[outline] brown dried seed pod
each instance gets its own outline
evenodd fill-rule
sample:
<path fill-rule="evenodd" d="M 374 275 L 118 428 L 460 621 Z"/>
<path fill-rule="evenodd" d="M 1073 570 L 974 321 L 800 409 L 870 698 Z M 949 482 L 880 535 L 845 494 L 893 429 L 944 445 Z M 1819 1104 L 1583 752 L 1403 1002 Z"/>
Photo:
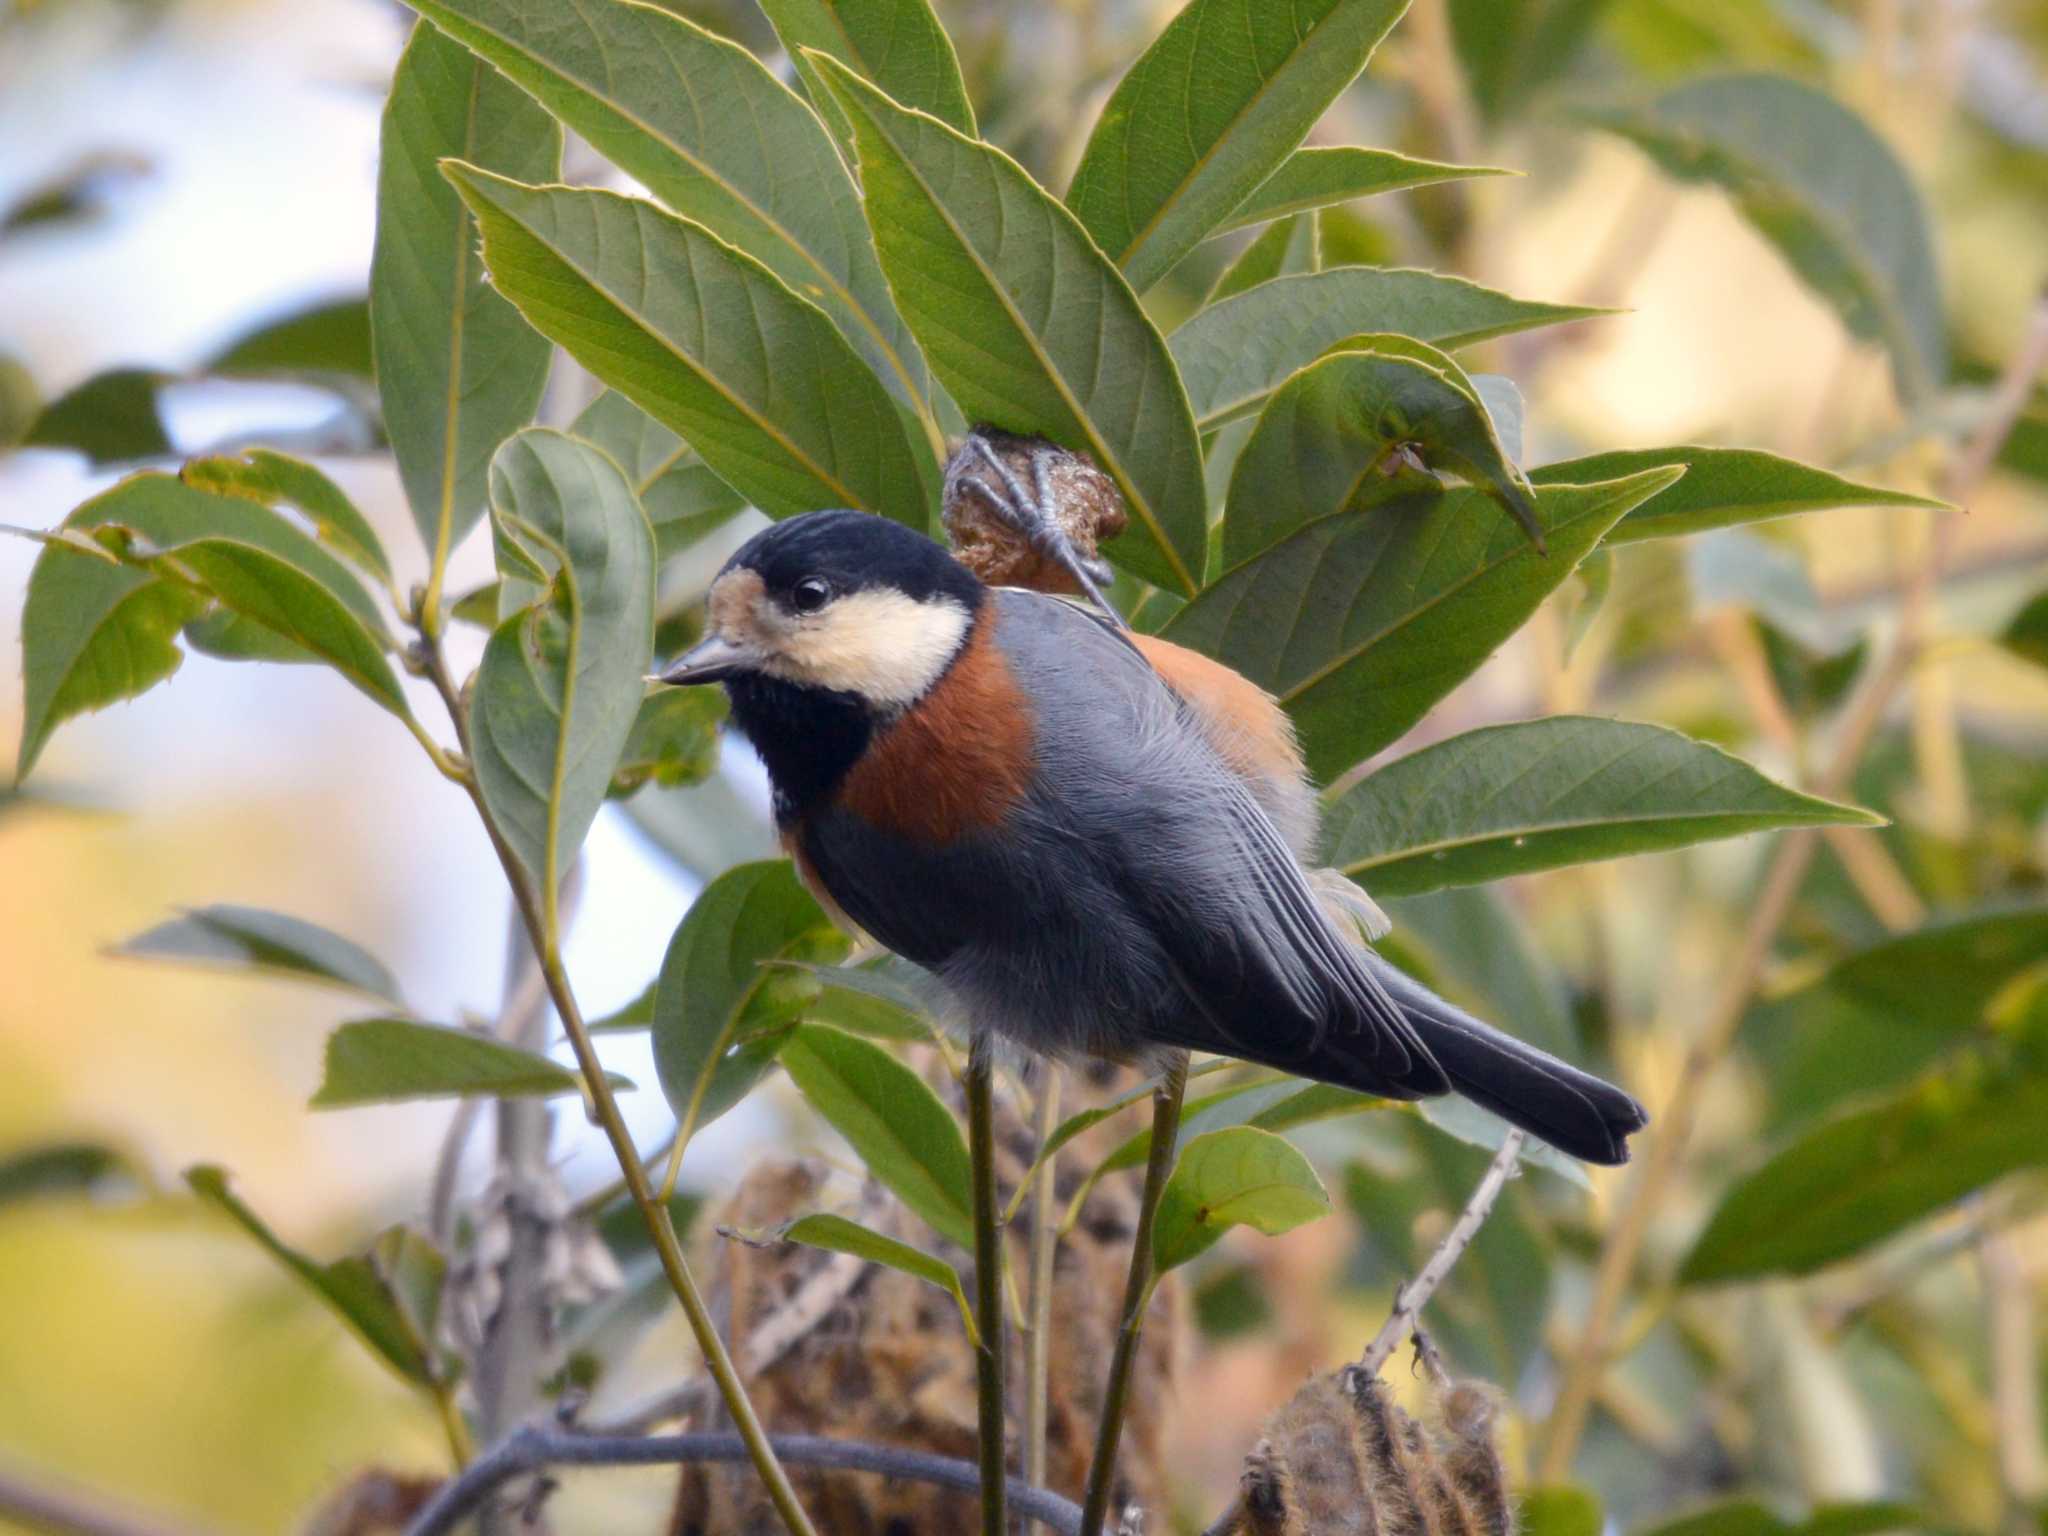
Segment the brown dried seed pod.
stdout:
<path fill-rule="evenodd" d="M 1032 457 L 1041 453 L 1054 514 L 1063 533 L 1085 559 L 1097 556 L 1101 545 L 1124 531 L 1129 517 L 1116 483 L 1087 457 L 1058 447 L 1045 440 L 979 426 L 947 459 L 942 497 L 942 520 L 956 557 L 985 582 L 1070 595 L 1080 591 L 1071 573 L 997 511 L 978 487 L 986 487 L 999 496 L 1008 494 L 974 443 L 976 438 L 987 445 L 1027 491 L 1034 491 Z"/>
<path fill-rule="evenodd" d="M 952 1302 L 937 1288 L 890 1270 L 792 1245 L 755 1248 L 723 1241 L 708 1256 L 713 1304 L 762 1421 L 777 1432 L 829 1434 L 974 1459 L 977 1428 L 975 1364 Z M 1085 1481 L 1137 1203 L 1130 1175 L 1101 1183 L 1055 1256 L 1048 1404 L 1048 1484 L 1078 1500 Z M 821 1208 L 837 1210 L 971 1272 L 971 1255 L 945 1244 L 875 1185 L 858 1192 L 848 1176 L 814 1160 L 761 1164 L 746 1177 L 719 1224 L 757 1230 Z M 977 1526 L 976 1497 L 864 1475 L 790 1469 L 799 1494 L 821 1530 L 842 1536 L 953 1536 Z M 1166 1283 L 1146 1323 L 1127 1423 L 1115 1502 L 1163 1507 L 1162 1455 L 1182 1320 L 1178 1290 Z M 765 1536 L 782 1528 L 749 1467 L 692 1466 L 681 1475 L 671 1536 Z M 998 1181 L 1005 1200 L 1031 1155 L 1032 1133 L 1000 1096 L 997 1114 Z M 1011 1329 L 1010 1420 L 1021 1435 L 1024 1378 L 1022 1339 Z M 1010 1261 L 1020 1278 L 1028 1272 L 1028 1220 L 1009 1227 Z M 1057 1193 L 1063 1205 L 1078 1188 L 1083 1156 L 1063 1161 Z M 949 1076 L 927 1073 L 943 1095 L 958 1092 Z"/>
<path fill-rule="evenodd" d="M 1380 1382 L 1353 1365 L 1314 1377 L 1274 1414 L 1245 1464 L 1236 1509 L 1213 1529 L 1241 1536 L 1512 1536 L 1512 1517 L 1501 1460 L 1492 1439 L 1498 1414 L 1488 1388 L 1433 1378 L 1442 1395 L 1435 1408 L 1440 1430 L 1433 1434 L 1396 1405 Z"/>

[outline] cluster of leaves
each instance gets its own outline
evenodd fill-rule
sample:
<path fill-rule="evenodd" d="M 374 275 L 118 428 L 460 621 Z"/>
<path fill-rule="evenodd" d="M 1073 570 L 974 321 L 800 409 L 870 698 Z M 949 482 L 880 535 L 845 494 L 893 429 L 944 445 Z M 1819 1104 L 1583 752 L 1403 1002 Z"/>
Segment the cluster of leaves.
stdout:
<path fill-rule="evenodd" d="M 216 657 L 323 664 L 432 745 L 399 677 L 450 616 L 488 631 L 477 676 L 457 700 L 460 759 L 511 859 L 549 903 L 605 799 L 660 784 L 628 805 L 651 828 L 691 794 L 712 794 L 719 702 L 701 692 L 642 696 L 659 624 L 658 578 L 729 521 L 848 506 L 934 530 L 944 442 L 966 421 L 1043 435 L 1093 457 L 1126 498 L 1131 530 L 1108 547 L 1132 621 L 1228 663 L 1282 700 L 1323 783 L 1327 860 L 1395 905 L 1402 961 L 1557 1050 L 1583 1049 L 1558 986 L 1483 882 L 1777 828 L 1873 825 L 1872 815 L 1787 788 L 1701 738 L 1660 725 L 1572 715 L 1468 730 L 1361 774 L 1575 576 L 1599 591 L 1616 550 L 1837 507 L 1933 505 L 1762 452 L 1683 445 L 1524 464 L 1521 396 L 1460 358 L 1487 340 L 1593 316 L 1437 273 L 1341 260 L 1357 199 L 1498 173 L 1362 147 L 1301 147 L 1404 10 L 1390 0 L 1191 1 L 1112 90 L 1062 197 L 983 136 L 950 40 L 919 0 L 762 1 L 795 78 L 678 13 L 625 0 L 419 0 L 386 110 L 367 329 L 382 412 L 430 576 L 407 595 L 369 522 L 318 468 L 267 448 L 130 476 L 46 533 L 24 611 L 24 775 L 60 722 L 163 682 L 188 647 Z M 1858 951 L 1760 1023 L 1787 1146 L 1730 1193 L 1684 1266 L 1687 1284 L 1815 1269 L 2039 1158 L 2040 1026 L 2011 990 L 2046 937 L 2037 911 L 1977 918 Z M 669 839 L 708 878 L 643 998 L 597 1028 L 648 1031 L 682 1148 L 777 1068 L 937 1238 L 972 1247 L 967 1150 L 951 1112 L 896 1048 L 929 1037 L 927 992 L 894 963 L 861 965 L 783 860 L 737 861 L 707 812 Z M 1902 399 L 1923 403 L 1949 374 L 1930 244 L 1916 193 L 1882 143 L 1827 96 L 1777 75 L 1716 78 L 1595 119 L 1680 179 L 1719 186 L 1857 334 L 1888 349 Z M 1285 1132 L 1371 1110 L 1379 1129 L 1347 1150 L 1343 1191 L 1375 1237 L 1361 1269 L 1406 1273 L 1422 1206 L 1454 1202 L 1499 1124 L 1468 1106 L 1399 1106 L 1270 1074 L 1239 1072 L 1193 1097 L 1152 1253 L 1161 1273 L 1199 1258 L 1233 1225 L 1279 1233 L 1331 1208 L 1316 1166 Z M 129 952 L 279 972 L 365 993 L 380 1011 L 336 1030 L 315 1105 L 595 1091 L 548 1057 L 411 1013 L 384 967 L 344 939 L 279 915 L 209 907 L 138 937 Z M 415 1232 L 325 1267 L 283 1248 L 208 1169 L 191 1178 L 412 1380 L 445 1391 L 452 1365 L 431 1352 L 435 1254 Z M 1557 1207 L 1516 1190 L 1445 1299 L 1453 1354 L 1513 1382 L 1542 1346 Z M 1462 0 L 1451 19 L 1482 115 L 1507 122 L 1578 54 L 1594 6 L 1554 3 L 1529 22 Z M 165 452 L 150 376 L 50 405 L 29 441 L 92 448 L 106 424 L 146 414 L 155 431 L 106 442 L 106 459 Z M 947 1261 L 821 1212 L 782 1235 L 902 1268 L 965 1296 Z M 565 432 L 531 425 L 556 348 L 604 387 Z M 448 554 L 488 513 L 499 579 L 451 604 L 440 590 Z M 561 183 L 566 128 L 649 194 Z M 15 1171 L 24 1190 L 80 1186 L 99 1176 L 75 1158 Z M 1047 1153 L 1144 1097 L 1143 1088 L 1063 1122 Z M 289 335 L 239 346 L 233 367 L 304 355 Z M 1095 1167 L 1083 1185 L 1145 1161 L 1142 1131 Z M 1209 268 L 1207 296 L 1170 330 L 1157 318 Z M 1924 978 L 1954 971 L 1975 990 L 1928 1007 Z M 2039 659 L 2042 622 L 2029 609 L 2007 643 Z M 1845 1056 L 1869 1105 L 1835 1117 Z M 351 317 L 318 332 L 348 372 Z M 1900 1042 L 1891 1056 L 1861 1048 L 1871 1028 Z M 1259 231 L 1229 258 L 1211 242 Z"/>

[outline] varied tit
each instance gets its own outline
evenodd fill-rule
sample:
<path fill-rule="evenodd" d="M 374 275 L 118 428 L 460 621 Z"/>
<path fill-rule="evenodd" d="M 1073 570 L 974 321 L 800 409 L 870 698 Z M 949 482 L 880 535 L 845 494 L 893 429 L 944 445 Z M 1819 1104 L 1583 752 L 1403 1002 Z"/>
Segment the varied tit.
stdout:
<path fill-rule="evenodd" d="M 825 511 L 789 518 L 756 535 L 731 558 L 710 589 L 706 638 L 662 676 L 667 683 L 724 683 L 735 721 L 768 766 L 779 833 L 809 886 L 847 922 L 937 975 L 972 1020 L 1041 1053 L 1134 1059 L 1165 1046 L 1216 1052 L 1386 1097 L 1413 1099 L 1457 1091 L 1574 1156 L 1617 1164 L 1646 1116 L 1630 1095 L 1464 1014 L 1338 931 L 1275 819 L 1306 789 L 1284 714 L 1248 681 L 1175 645 L 1123 631 L 1112 618 L 1057 596 L 986 585 L 931 539 L 869 513 Z"/>

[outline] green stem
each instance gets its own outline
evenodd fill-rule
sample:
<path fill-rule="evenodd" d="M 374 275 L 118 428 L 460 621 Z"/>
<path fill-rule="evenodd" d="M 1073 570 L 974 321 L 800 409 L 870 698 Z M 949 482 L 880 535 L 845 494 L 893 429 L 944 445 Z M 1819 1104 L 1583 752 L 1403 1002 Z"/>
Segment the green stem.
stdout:
<path fill-rule="evenodd" d="M 977 1358 L 979 1455 L 983 1536 L 1006 1536 L 1006 1423 L 1005 1406 L 1006 1322 L 1003 1299 L 1002 1236 L 996 1192 L 992 1090 L 992 1048 L 986 1033 L 975 1034 L 965 1076 L 973 1186 L 977 1295 L 977 1322 L 981 1335 Z"/>
<path fill-rule="evenodd" d="M 558 935 L 549 931 L 540 897 L 505 839 L 473 777 L 464 782 L 507 878 L 538 959 L 547 988 L 576 1056 L 590 1102 L 625 1178 L 627 1189 L 646 1224 L 662 1268 L 679 1301 L 709 1371 L 789 1536 L 817 1536 L 771 1446 L 688 1266 L 667 1207 L 656 1196 L 599 1059 L 561 959 Z M 449 711 L 466 757 L 471 755 L 467 718 L 437 642 L 423 632 L 425 669 Z"/>
<path fill-rule="evenodd" d="M 1107 1515 L 1122 1428 L 1145 1311 L 1152 1292 L 1151 1243 L 1154 1220 L 1163 1191 L 1174 1164 L 1186 1079 L 1187 1053 L 1176 1052 L 1154 1094 L 1153 1129 L 1127 1280 L 1122 1317 L 1105 1392 L 1103 1412 L 1087 1480 L 1080 1536 L 1100 1536 Z"/>

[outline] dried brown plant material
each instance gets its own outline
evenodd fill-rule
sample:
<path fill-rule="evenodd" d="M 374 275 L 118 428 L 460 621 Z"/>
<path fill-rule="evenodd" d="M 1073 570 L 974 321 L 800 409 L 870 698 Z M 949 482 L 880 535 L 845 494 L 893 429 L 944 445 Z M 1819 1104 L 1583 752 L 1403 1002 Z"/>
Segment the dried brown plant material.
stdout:
<path fill-rule="evenodd" d="M 1498 1411 L 1490 1388 L 1451 1381 L 1432 1365 L 1437 1429 L 1428 1429 L 1397 1406 L 1378 1379 L 1354 1365 L 1313 1377 L 1269 1420 L 1264 1434 L 1245 1461 L 1237 1505 L 1211 1528 L 1211 1536 L 1512 1536 L 1513 1523 L 1503 1467 L 1494 1439 Z"/>
<path fill-rule="evenodd" d="M 357 1473 L 325 1500 L 302 1529 L 302 1536 L 400 1536 L 441 1486 L 440 1479 L 399 1473 L 373 1466 Z"/>
<path fill-rule="evenodd" d="M 1081 591 L 1072 573 L 1040 541 L 1029 538 L 991 498 L 1013 499 L 989 458 L 991 453 L 1029 495 L 1037 497 L 1036 473 L 1043 473 L 1045 497 L 1058 528 L 1084 559 L 1095 560 L 1102 544 L 1124 532 L 1129 516 L 1115 482 L 1086 455 L 1065 450 L 1042 438 L 1023 436 L 979 426 L 948 456 L 942 496 L 942 520 L 956 557 L 986 583 L 1071 595 Z"/>
<path fill-rule="evenodd" d="M 707 1256 L 712 1303 L 761 1420 L 773 1432 L 825 1434 L 975 1459 L 977 1428 L 975 1363 L 953 1301 L 925 1282 L 858 1260 L 787 1244 L 758 1247 L 722 1240 Z M 1048 1404 L 1047 1483 L 1077 1500 L 1085 1484 L 1136 1213 L 1135 1176 L 1117 1175 L 1100 1183 L 1055 1254 Z M 815 1159 L 760 1164 L 744 1180 L 716 1224 L 758 1231 L 820 1209 L 837 1211 L 971 1272 L 971 1254 L 945 1243 L 877 1186 L 856 1187 L 845 1173 Z M 865 1475 L 791 1468 L 791 1476 L 820 1529 L 834 1536 L 953 1536 L 978 1527 L 977 1496 Z M 1178 1287 L 1162 1283 L 1141 1344 L 1114 1504 L 1164 1508 L 1164 1435 L 1184 1324 Z M 770 1536 L 782 1529 L 751 1467 L 697 1465 L 682 1470 L 671 1536 Z M 998 1192 L 1007 1201 L 1033 1155 L 1033 1134 L 1016 1106 L 998 1094 L 997 1117 Z M 1113 1126 L 1107 1139 L 1062 1160 L 1057 1179 L 1061 1207 L 1077 1192 L 1082 1174 L 1118 1140 Z M 1009 1330 L 1013 1473 L 1023 1421 L 1023 1339 Z M 1028 1222 L 1009 1226 L 1010 1262 L 1021 1286 L 1028 1271 Z M 958 1096 L 951 1078 L 935 1068 L 926 1073 L 942 1094 Z M 727 1428 L 715 1418 L 691 1427 Z"/>

